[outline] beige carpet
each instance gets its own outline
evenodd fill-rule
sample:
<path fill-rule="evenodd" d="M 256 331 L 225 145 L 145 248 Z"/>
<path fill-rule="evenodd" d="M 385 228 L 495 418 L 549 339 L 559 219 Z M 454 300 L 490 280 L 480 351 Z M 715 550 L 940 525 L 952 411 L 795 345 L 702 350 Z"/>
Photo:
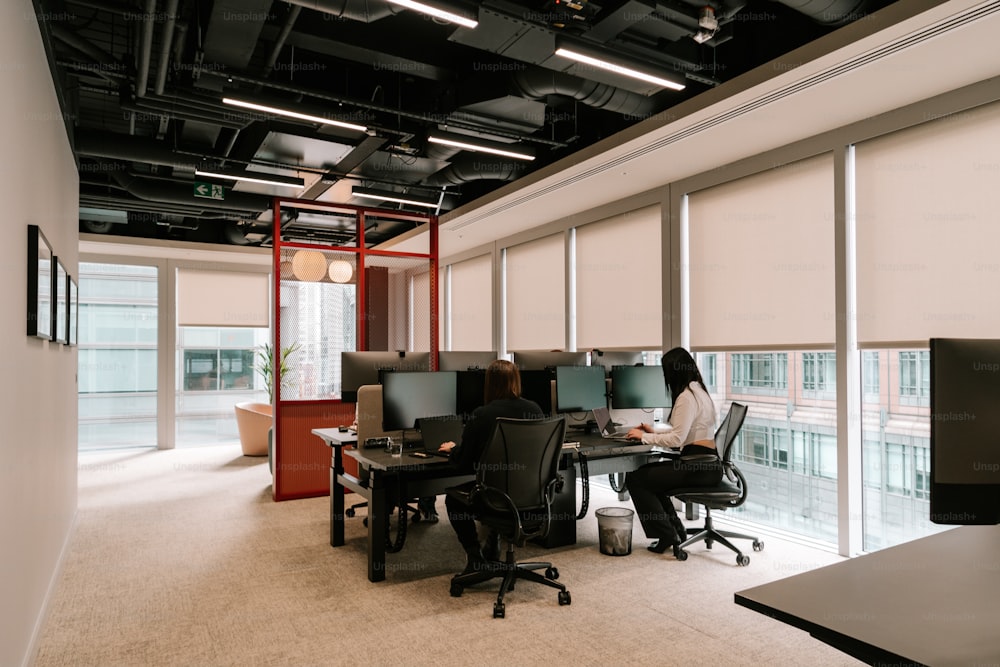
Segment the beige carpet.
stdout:
<path fill-rule="evenodd" d="M 839 560 L 832 554 L 766 536 L 766 550 L 751 554 L 751 565 L 739 568 L 729 550 L 693 547 L 686 563 L 645 551 L 648 541 L 637 532 L 632 555 L 614 558 L 599 553 L 594 512 L 578 523 L 578 544 L 549 551 L 534 546 L 519 553 L 554 561 L 572 594 L 571 606 L 558 606 L 555 590 L 523 582 L 507 597 L 507 618 L 492 619 L 493 588 L 468 589 L 461 598 L 449 597 L 449 578 L 465 561 L 447 521 L 412 526 L 404 550 L 389 555 L 387 581 L 367 582 L 362 512 L 347 524 L 347 545 L 337 549 L 329 547 L 328 498 L 273 503 L 266 460 L 242 457 L 237 446 L 159 451 L 137 450 L 80 455 L 79 519 L 40 641 L 36 666 L 48 666 L 387 665 L 750 665 L 856 665 L 861 664 L 799 631 L 734 604 L 733 592 Z M 616 494 L 593 485 L 591 508 L 620 504 Z"/>

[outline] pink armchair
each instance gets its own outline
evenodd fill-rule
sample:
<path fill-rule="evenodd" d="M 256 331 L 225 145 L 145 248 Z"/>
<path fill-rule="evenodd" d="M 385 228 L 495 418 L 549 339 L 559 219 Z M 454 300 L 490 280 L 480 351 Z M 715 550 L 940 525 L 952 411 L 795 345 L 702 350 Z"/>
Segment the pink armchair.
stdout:
<path fill-rule="evenodd" d="M 243 402 L 235 405 L 236 418 L 243 454 L 247 456 L 266 456 L 268 452 L 268 432 L 273 424 L 272 406 L 268 404 L 251 402 Z"/>

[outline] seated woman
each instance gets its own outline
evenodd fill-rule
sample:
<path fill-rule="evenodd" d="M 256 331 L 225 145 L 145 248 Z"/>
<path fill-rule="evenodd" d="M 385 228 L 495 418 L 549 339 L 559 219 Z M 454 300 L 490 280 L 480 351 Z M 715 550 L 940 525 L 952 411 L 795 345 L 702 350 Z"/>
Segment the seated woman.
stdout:
<path fill-rule="evenodd" d="M 484 394 L 484 405 L 475 409 L 464 427 L 460 444 L 445 442 L 438 448 L 449 453 L 449 461 L 462 472 L 471 474 L 475 472 L 475 467 L 492 435 L 497 418 L 536 419 L 546 417 L 538 404 L 520 396 L 521 388 L 519 371 L 514 364 L 505 360 L 496 360 L 489 365 L 485 373 Z M 480 569 L 485 565 L 487 559 L 479 542 L 474 513 L 469 506 L 448 494 L 445 502 L 450 522 L 467 556 L 467 564 L 464 573 Z M 495 559 L 499 548 L 492 536 L 487 544 L 489 555 Z M 468 482 L 470 488 L 475 482 Z"/>
<path fill-rule="evenodd" d="M 676 557 L 678 547 L 686 533 L 684 525 L 678 517 L 672 501 L 672 490 L 692 486 L 713 485 L 721 480 L 723 470 L 714 441 L 716 413 L 714 404 L 705 386 L 695 361 L 687 350 L 677 347 L 663 355 L 662 364 L 665 382 L 673 403 L 665 430 L 657 430 L 646 424 L 630 430 L 626 437 L 647 443 L 680 450 L 681 455 L 715 455 L 715 459 L 692 461 L 669 459 L 649 463 L 626 475 L 626 484 L 646 536 L 658 540 L 646 548 L 658 554 L 672 548 Z"/>

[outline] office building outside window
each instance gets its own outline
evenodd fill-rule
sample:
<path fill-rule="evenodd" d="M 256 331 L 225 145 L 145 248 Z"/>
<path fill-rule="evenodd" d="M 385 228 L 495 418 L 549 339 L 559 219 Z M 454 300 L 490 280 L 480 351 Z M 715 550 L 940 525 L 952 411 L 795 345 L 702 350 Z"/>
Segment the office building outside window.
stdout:
<path fill-rule="evenodd" d="M 863 478 L 863 548 L 870 551 L 934 533 L 943 528 L 929 522 L 929 350 L 864 350 L 862 358 L 863 424 L 862 472 Z M 871 363 L 876 358 L 880 363 Z"/>
<path fill-rule="evenodd" d="M 244 401 L 268 402 L 260 375 L 254 370 L 257 352 L 269 339 L 268 328 L 178 327 L 177 338 L 178 386 L 176 390 L 176 446 L 183 447 L 227 444 L 239 442 L 234 413 L 234 404 Z"/>
<path fill-rule="evenodd" d="M 82 450 L 143 446 L 155 447 L 157 440 L 157 336 L 158 308 L 156 267 L 82 262 L 79 266 L 79 352 L 78 356 L 79 408 L 78 446 Z"/>
<path fill-rule="evenodd" d="M 912 405 L 929 405 L 930 382 L 929 363 L 929 351 L 899 351 L 899 393 L 901 403 Z"/>
<path fill-rule="evenodd" d="M 731 355 L 732 369 L 731 385 L 733 390 L 745 390 L 749 393 L 776 395 L 787 392 L 788 384 L 788 353 L 738 353 Z"/>

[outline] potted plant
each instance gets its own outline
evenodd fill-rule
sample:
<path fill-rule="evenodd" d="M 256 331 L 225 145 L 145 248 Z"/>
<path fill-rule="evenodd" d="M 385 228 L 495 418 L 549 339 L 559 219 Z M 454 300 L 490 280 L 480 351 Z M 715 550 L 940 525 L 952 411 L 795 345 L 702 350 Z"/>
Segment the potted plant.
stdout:
<path fill-rule="evenodd" d="M 270 343 L 265 343 L 257 352 L 258 361 L 254 369 L 262 376 L 268 396 L 268 403 L 273 404 L 275 365 L 276 361 L 273 348 Z M 288 386 L 292 383 L 291 370 L 288 361 L 290 356 L 301 347 L 297 342 L 292 345 L 282 348 L 277 363 L 282 387 Z"/>
<path fill-rule="evenodd" d="M 247 402 L 239 403 L 235 406 L 238 431 L 244 455 L 251 456 L 264 456 L 268 454 L 268 434 L 273 422 L 274 378 L 276 368 L 281 378 L 281 386 L 289 386 L 293 380 L 288 358 L 300 347 L 298 342 L 282 349 L 276 359 L 272 345 L 268 343 L 257 350 L 257 362 L 253 368 L 263 377 L 268 397 L 268 403 Z"/>

